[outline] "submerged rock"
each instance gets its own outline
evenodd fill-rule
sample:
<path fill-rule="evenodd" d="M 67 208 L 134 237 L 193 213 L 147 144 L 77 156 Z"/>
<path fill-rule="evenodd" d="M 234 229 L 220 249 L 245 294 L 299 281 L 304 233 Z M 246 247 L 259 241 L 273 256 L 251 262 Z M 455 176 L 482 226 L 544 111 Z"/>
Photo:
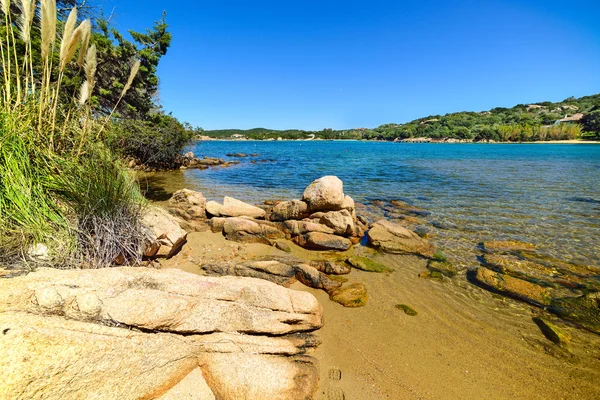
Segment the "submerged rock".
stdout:
<path fill-rule="evenodd" d="M 448 277 L 452 277 L 457 275 L 457 270 L 456 266 L 447 261 L 438 261 L 430 260 L 427 265 L 428 269 L 433 272 L 437 272 Z"/>
<path fill-rule="evenodd" d="M 344 203 L 345 197 L 343 190 L 343 182 L 335 176 L 324 176 L 311 183 L 305 190 L 303 194 L 303 200 L 307 202 L 311 211 L 332 210 L 340 209 Z"/>
<path fill-rule="evenodd" d="M 485 251 L 490 252 L 501 252 L 524 251 L 536 251 L 536 246 L 530 243 L 518 241 L 508 241 L 487 241 L 480 243 L 480 247 Z"/>
<path fill-rule="evenodd" d="M 595 286 L 593 280 L 587 280 L 567 271 L 563 269 L 557 269 L 554 265 L 547 263 L 545 264 L 511 255 L 499 254 L 486 254 L 481 258 L 484 265 L 503 273 L 537 283 L 543 286 L 556 287 L 562 286 L 575 289 L 584 289 Z M 600 289 L 600 281 L 599 281 L 598 286 Z"/>
<path fill-rule="evenodd" d="M 371 245 L 385 252 L 397 254 L 413 254 L 422 256 L 430 259 L 434 254 L 434 247 L 428 241 L 421 238 L 415 233 L 400 225 L 386 220 L 380 220 L 375 223 L 367 233 Z"/>
<path fill-rule="evenodd" d="M 393 272 L 394 270 L 382 264 L 376 262 L 366 257 L 355 256 L 347 259 L 347 262 L 355 268 L 368 272 L 374 272 L 378 273 L 389 272 Z"/>
<path fill-rule="evenodd" d="M 346 307 L 360 307 L 365 306 L 368 298 L 367 291 L 364 285 L 359 283 L 354 283 L 349 285 L 348 285 L 330 292 L 330 299 Z"/>
<path fill-rule="evenodd" d="M 600 333 L 600 292 L 596 292 L 578 297 L 570 297 L 552 300 L 549 310 L 563 318 L 573 321 L 586 328 L 597 333 Z"/>
<path fill-rule="evenodd" d="M 536 284 L 504 274 L 498 273 L 483 267 L 477 269 L 475 280 L 484 287 L 488 287 L 499 292 L 524 301 L 538 305 L 549 305 L 551 301 L 551 296 L 548 290 Z"/>
<path fill-rule="evenodd" d="M 546 338 L 556 344 L 565 346 L 569 344 L 571 340 L 571 336 L 570 334 L 544 318 L 534 317 L 533 319 L 534 323 L 538 326 Z"/>

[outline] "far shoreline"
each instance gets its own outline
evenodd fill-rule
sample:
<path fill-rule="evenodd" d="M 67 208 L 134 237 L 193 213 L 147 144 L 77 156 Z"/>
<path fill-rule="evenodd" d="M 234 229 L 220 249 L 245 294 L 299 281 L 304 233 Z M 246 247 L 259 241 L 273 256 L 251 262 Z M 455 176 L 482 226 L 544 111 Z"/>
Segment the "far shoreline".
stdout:
<path fill-rule="evenodd" d="M 600 144 L 600 140 L 583 140 L 579 139 L 546 141 L 514 142 L 502 142 L 498 141 L 490 142 L 479 141 L 481 142 L 465 141 L 447 142 L 443 141 L 429 142 L 431 141 L 413 142 L 380 140 L 356 139 L 284 139 L 280 140 L 270 139 L 233 139 L 229 138 L 225 139 L 217 138 L 194 138 L 193 142 L 210 142 L 214 141 L 223 142 L 335 142 L 378 142 L 385 143 L 408 144 L 447 144 L 451 145 L 462 144 L 484 144 L 488 145 L 501 144 L 509 144 L 513 145 L 524 144 Z"/>

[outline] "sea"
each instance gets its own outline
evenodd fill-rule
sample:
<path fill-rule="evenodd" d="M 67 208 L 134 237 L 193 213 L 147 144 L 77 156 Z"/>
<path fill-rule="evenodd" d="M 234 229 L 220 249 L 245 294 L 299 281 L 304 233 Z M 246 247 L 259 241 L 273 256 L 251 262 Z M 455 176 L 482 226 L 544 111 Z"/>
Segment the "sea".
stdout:
<path fill-rule="evenodd" d="M 185 187 L 200 191 L 209 199 L 221 201 L 226 195 L 251 203 L 262 203 L 266 200 L 301 198 L 304 188 L 317 178 L 327 175 L 334 175 L 343 180 L 345 193 L 372 210 L 391 200 L 400 200 L 423 210 L 421 230 L 426 232 L 430 240 L 455 263 L 466 268 L 474 268 L 478 266 L 479 243 L 488 240 L 519 240 L 536 244 L 540 253 L 563 260 L 600 268 L 600 144 L 429 144 L 353 141 L 199 141 L 189 147 L 196 157 L 208 156 L 240 161 L 239 165 L 204 170 L 190 169 L 156 177 L 165 189 Z M 249 156 L 238 158 L 226 155 L 242 152 Z"/>

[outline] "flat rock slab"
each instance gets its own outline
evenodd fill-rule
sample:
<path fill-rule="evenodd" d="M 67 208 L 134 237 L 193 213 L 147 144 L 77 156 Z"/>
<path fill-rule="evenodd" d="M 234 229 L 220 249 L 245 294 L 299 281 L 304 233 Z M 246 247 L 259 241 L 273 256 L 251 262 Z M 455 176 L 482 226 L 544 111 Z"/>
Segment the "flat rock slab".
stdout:
<path fill-rule="evenodd" d="M 94 398 L 102 399 L 179 398 L 195 391 L 194 398 L 243 399 L 284 399 L 312 398 L 319 378 L 313 358 L 302 355 L 306 350 L 319 344 L 307 333 L 322 326 L 322 309 L 312 294 L 287 289 L 269 282 L 251 278 L 229 277 L 218 278 L 197 276 L 174 269 L 117 268 L 98 270 L 59 270 L 42 268 L 28 275 L 0 279 L 0 399 Z M 258 270 L 288 274 L 286 265 L 264 262 L 253 266 Z"/>
<path fill-rule="evenodd" d="M 95 270 L 75 270 L 63 271 L 43 268 L 24 276 L 8 279 L 0 279 L 0 311 L 21 311 L 43 314 L 63 315 L 71 319 L 115 324 L 166 332 L 191 333 L 230 332 L 281 334 L 318 329 L 322 324 L 321 306 L 314 297 L 308 293 L 290 290 L 272 283 L 258 279 L 235 277 L 202 277 L 174 269 L 158 270 L 139 268 L 115 268 Z"/>
<path fill-rule="evenodd" d="M 507 295 L 537 305 L 549 305 L 551 300 L 551 296 L 549 292 L 546 288 L 530 282 L 493 271 L 483 267 L 477 269 L 475 280 L 480 284 Z"/>
<path fill-rule="evenodd" d="M 375 223 L 367 233 L 370 244 L 374 247 L 388 253 L 399 254 L 413 254 L 428 258 L 433 257 L 435 251 L 433 246 L 426 240 L 418 236 L 417 234 L 402 226 L 386 220 L 380 220 Z"/>
<path fill-rule="evenodd" d="M 352 246 L 352 242 L 349 239 L 335 235 L 318 232 L 311 232 L 304 235 L 301 235 L 294 238 L 295 243 L 302 247 L 313 250 L 327 250 L 346 251 Z"/>
<path fill-rule="evenodd" d="M 234 217 L 238 217 L 245 216 L 255 218 L 264 218 L 266 214 L 265 210 L 255 206 L 248 204 L 236 199 L 226 196 L 224 199 L 223 206 L 219 211 L 220 215 Z"/>

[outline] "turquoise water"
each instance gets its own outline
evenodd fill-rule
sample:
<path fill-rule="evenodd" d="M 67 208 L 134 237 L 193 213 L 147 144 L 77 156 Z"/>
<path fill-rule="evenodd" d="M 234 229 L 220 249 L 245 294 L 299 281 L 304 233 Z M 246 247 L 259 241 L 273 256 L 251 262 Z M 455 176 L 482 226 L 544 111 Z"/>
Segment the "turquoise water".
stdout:
<path fill-rule="evenodd" d="M 256 203 L 269 199 L 299 198 L 304 188 L 315 179 L 325 175 L 336 175 L 344 181 L 345 192 L 358 201 L 370 205 L 375 200 L 400 199 L 430 212 L 425 218 L 425 228 L 431 232 L 431 240 L 462 265 L 469 267 L 476 266 L 477 242 L 491 239 L 516 239 L 536 243 L 542 252 L 562 259 L 600 266 L 600 145 L 544 144 L 407 144 L 376 142 L 304 141 L 264 142 L 245 141 L 230 142 L 197 142 L 191 149 L 199 157 L 206 155 L 231 159 L 226 153 L 259 153 L 257 157 L 240 158 L 241 164 L 233 167 L 204 170 L 188 170 L 184 172 L 185 186 L 201 191 L 209 198 L 219 200 L 226 195 Z"/>

